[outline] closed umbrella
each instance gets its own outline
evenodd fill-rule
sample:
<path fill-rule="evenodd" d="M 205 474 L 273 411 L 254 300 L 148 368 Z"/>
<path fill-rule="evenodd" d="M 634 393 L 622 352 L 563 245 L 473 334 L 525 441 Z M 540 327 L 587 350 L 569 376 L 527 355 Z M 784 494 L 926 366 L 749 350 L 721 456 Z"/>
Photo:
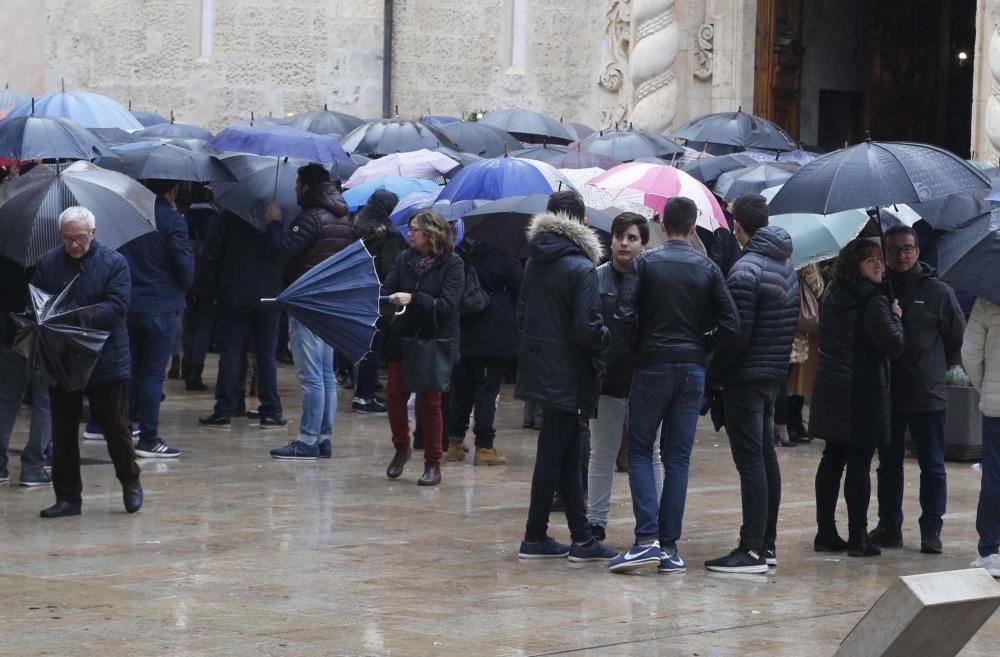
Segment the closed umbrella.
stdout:
<path fill-rule="evenodd" d="M 375 323 L 379 316 L 379 302 L 380 286 L 373 259 L 366 249 L 362 241 L 358 240 L 309 270 L 282 292 L 274 302 L 335 350 L 336 354 L 345 356 L 352 362 L 358 362 L 369 352 L 375 332 Z"/>
<path fill-rule="evenodd" d="M 499 128 L 480 122 L 463 122 L 465 121 L 438 126 L 440 130 L 454 142 L 459 150 L 485 157 L 493 157 L 500 156 L 509 151 L 513 151 L 522 148 L 521 143 L 509 133 Z"/>
<path fill-rule="evenodd" d="M 443 176 L 461 165 L 458 162 L 442 154 L 424 149 L 406 153 L 397 153 L 373 160 L 356 170 L 346 182 L 345 186 L 349 188 L 356 187 L 368 181 L 389 176 L 394 176 L 412 178 L 420 178 L 432 180 Z"/>
<path fill-rule="evenodd" d="M 684 153 L 684 148 L 663 135 L 655 132 L 630 127 L 623 129 L 606 130 L 590 136 L 579 143 L 581 150 L 623 161 L 631 161 L 646 157 L 670 158 Z"/>
<path fill-rule="evenodd" d="M 539 193 L 548 194 L 561 188 L 573 189 L 568 180 L 557 170 L 543 162 L 511 157 L 503 157 L 484 160 L 467 165 L 450 180 L 442 190 L 439 199 L 452 201 L 467 200 L 492 200 L 513 196 L 527 195 Z"/>
<path fill-rule="evenodd" d="M 712 189 L 715 194 L 729 201 L 733 201 L 744 194 L 757 194 L 765 189 L 782 184 L 800 167 L 793 163 L 785 163 L 769 162 L 758 164 L 741 169 L 732 170 L 721 174 Z"/>
<path fill-rule="evenodd" d="M 437 191 L 441 189 L 436 183 L 425 179 L 409 178 L 394 176 L 389 176 L 382 178 L 370 180 L 358 186 L 344 192 L 343 196 L 345 201 L 352 212 L 366 204 L 373 193 L 381 188 L 392 192 L 400 198 L 417 191 Z"/>
<path fill-rule="evenodd" d="M 738 110 L 737 112 L 725 112 L 703 115 L 692 119 L 670 133 L 672 137 L 683 139 L 690 143 L 709 144 L 732 147 L 740 150 L 755 149 L 778 151 L 791 151 L 797 148 L 796 141 L 777 125 L 765 119 Z"/>
<path fill-rule="evenodd" d="M 574 141 L 574 136 L 562 123 L 541 113 L 525 109 L 502 109 L 488 113 L 478 122 L 499 128 L 506 131 L 523 142 L 536 143 L 546 142 L 567 144 Z"/>
<path fill-rule="evenodd" d="M 54 159 L 69 159 L 88 160 L 98 157 L 116 157 L 98 136 L 66 119 L 55 117 L 43 117 L 29 116 L 8 119 L 0 122 L 0 157 L 20 161 Z"/>
<path fill-rule="evenodd" d="M 175 146 L 163 143 L 152 145 L 140 143 L 124 145 L 114 150 L 121 160 L 104 162 L 105 168 L 118 171 L 138 180 L 153 179 L 199 182 L 203 183 L 213 181 L 235 181 L 236 179 L 227 167 L 215 156 L 194 152 Z"/>
<path fill-rule="evenodd" d="M 384 119 L 370 122 L 358 127 L 341 139 L 341 143 L 344 149 L 352 153 L 357 153 L 374 158 L 396 153 L 416 151 L 422 149 L 433 150 L 440 146 L 459 150 L 456 144 L 440 129 L 421 122 L 398 119 Z"/>
<path fill-rule="evenodd" d="M 36 97 L 15 107 L 8 113 L 7 118 L 12 118 L 35 115 L 66 118 L 85 128 L 118 128 L 128 131 L 140 129 L 144 126 L 129 113 L 127 109 L 113 99 L 99 94 L 86 92 L 68 92 L 64 91 Z"/>
<path fill-rule="evenodd" d="M 68 166 L 54 165 L 40 165 L 0 187 L 0 254 L 26 267 L 32 266 L 43 254 L 62 243 L 57 218 L 68 206 L 85 206 L 95 215 L 98 238 L 102 245 L 113 250 L 142 235 L 155 230 L 154 194 L 127 176 L 103 169 L 85 161 L 78 161 Z"/>
<path fill-rule="evenodd" d="M 978 297 L 982 297 L 996 304 L 1000 304 L 1000 233 L 1000 212 L 994 209 L 943 235 L 937 242 L 938 273 L 942 280 Z"/>
<path fill-rule="evenodd" d="M 323 110 L 301 113 L 288 118 L 284 124 L 294 128 L 322 135 L 332 135 L 340 138 L 366 122 L 362 119 L 346 113 L 329 110 L 325 104 Z"/>

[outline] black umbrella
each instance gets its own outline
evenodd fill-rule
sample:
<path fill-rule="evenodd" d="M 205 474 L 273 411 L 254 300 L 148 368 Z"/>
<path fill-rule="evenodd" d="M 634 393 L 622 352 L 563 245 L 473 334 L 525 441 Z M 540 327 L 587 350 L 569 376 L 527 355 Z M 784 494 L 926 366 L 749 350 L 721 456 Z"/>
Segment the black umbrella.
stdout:
<path fill-rule="evenodd" d="M 573 135 L 575 141 L 580 141 L 592 135 L 598 131 L 584 124 L 571 122 L 564 122 L 563 125 L 571 135 Z"/>
<path fill-rule="evenodd" d="M 128 105 L 128 112 L 139 121 L 142 126 L 147 127 L 161 124 L 169 122 L 171 120 L 152 112 L 137 110 L 133 109 L 132 102 L 130 99 Z"/>
<path fill-rule="evenodd" d="M 133 134 L 119 128 L 93 128 L 88 130 L 97 137 L 105 145 L 111 148 L 125 144 L 135 143 L 143 140 L 135 137 Z"/>
<path fill-rule="evenodd" d="M 462 216 L 466 237 L 480 240 L 503 250 L 517 257 L 523 257 L 527 242 L 526 229 L 533 216 L 546 211 L 549 195 L 545 194 L 533 194 L 525 196 L 512 196 L 487 203 Z M 610 231 L 612 218 L 602 211 L 587 207 L 586 214 L 588 224 L 606 236 Z"/>
<path fill-rule="evenodd" d="M 780 162 L 758 163 L 742 169 L 731 170 L 720 175 L 712 189 L 716 195 L 730 201 L 746 194 L 758 194 L 765 189 L 782 184 L 788 180 L 800 166 L 796 163 Z"/>
<path fill-rule="evenodd" d="M 116 172 L 106 170 L 85 161 L 78 161 L 68 166 L 40 165 L 0 187 L 0 254 L 26 267 L 32 266 L 42 254 L 62 244 L 58 223 L 59 214 L 68 207 L 81 205 L 95 214 L 98 239 L 102 245 L 113 250 L 142 235 L 155 230 L 154 194 L 132 179 Z"/>
<path fill-rule="evenodd" d="M 398 119 L 386 119 L 369 122 L 357 128 L 342 138 L 341 144 L 346 151 L 375 158 L 394 153 L 415 151 L 424 148 L 432 150 L 442 146 L 455 150 L 460 150 L 454 142 L 439 128 L 427 125 L 421 122 Z"/>
<path fill-rule="evenodd" d="M 704 115 L 692 119 L 670 133 L 672 137 L 684 139 L 690 142 L 703 143 L 747 149 L 752 148 L 766 150 L 791 151 L 797 148 L 796 141 L 777 125 L 765 119 L 738 110 L 737 112 L 723 112 Z"/>
<path fill-rule="evenodd" d="M 990 201 L 986 199 L 987 190 L 977 189 L 909 205 L 923 220 L 936 230 L 951 230 L 967 223 L 971 220 L 985 213 L 991 212 L 992 206 Z M 982 171 L 985 175 L 989 176 L 988 171 Z"/>
<path fill-rule="evenodd" d="M 937 260 L 938 272 L 943 280 L 978 297 L 982 297 L 996 304 L 1000 304 L 1000 242 L 1000 211 L 994 210 L 969 221 L 965 226 L 944 234 L 937 242 Z"/>
<path fill-rule="evenodd" d="M 236 182 L 217 181 L 210 184 L 216 204 L 233 213 L 263 232 L 266 227 L 265 214 L 270 203 L 277 202 L 281 209 L 284 222 L 292 220 L 300 211 L 295 190 L 298 169 L 309 161 L 247 154 L 224 155 L 222 160 L 236 178 Z"/>
<path fill-rule="evenodd" d="M 563 154 L 552 157 L 546 161 L 555 168 L 560 169 L 581 169 L 594 168 L 609 169 L 622 163 L 622 162 L 616 159 L 594 153 L 590 153 L 575 149 L 571 149 L 570 151 Z"/>
<path fill-rule="evenodd" d="M 120 172 L 138 180 L 155 179 L 197 182 L 224 181 L 235 181 L 236 179 L 227 167 L 215 156 L 191 151 L 169 144 L 146 145 L 141 143 L 117 148 L 115 152 L 122 159 L 104 163 L 105 168 Z"/>
<path fill-rule="evenodd" d="M 522 148 L 521 143 L 509 133 L 499 128 L 485 124 L 480 121 L 474 122 L 461 121 L 438 126 L 440 130 L 450 138 L 458 147 L 462 151 L 485 157 L 495 157 L 503 155 L 507 151 L 512 151 Z"/>
<path fill-rule="evenodd" d="M 628 127 L 629 128 L 607 130 L 594 134 L 580 142 L 581 150 L 624 161 L 631 161 L 646 157 L 669 158 L 684 153 L 684 148 L 671 140 L 667 137 L 656 132 Z"/>
<path fill-rule="evenodd" d="M 58 296 L 51 295 L 29 284 L 32 312 L 31 316 L 11 315 L 19 329 L 13 345 L 14 350 L 29 360 L 29 368 L 37 365 L 49 385 L 57 385 L 67 391 L 81 390 L 85 388 L 110 332 L 87 328 L 88 319 L 97 311 L 97 306 L 74 307 L 65 300 L 76 280 L 75 276 Z"/>
<path fill-rule="evenodd" d="M 0 157 L 17 160 L 73 159 L 88 160 L 98 157 L 116 157 L 95 134 L 67 119 L 53 117 L 27 116 L 0 121 Z"/>
<path fill-rule="evenodd" d="M 771 214 L 784 214 L 798 212 L 829 214 L 851 209 L 885 206 L 893 204 L 922 202 L 965 191 L 990 188 L 989 179 L 977 169 L 950 152 L 931 145 L 907 142 L 879 142 L 867 140 L 857 145 L 830 153 L 808 163 L 786 181 L 769 205 Z"/>
<path fill-rule="evenodd" d="M 169 121 L 147 127 L 132 133 L 136 137 L 142 139 L 177 139 L 209 141 L 214 137 L 212 132 L 199 126 L 187 123 L 176 123 L 172 112 Z"/>
<path fill-rule="evenodd" d="M 533 145 L 526 148 L 520 148 L 509 153 L 510 156 L 547 162 L 551 159 L 569 153 L 571 149 L 567 146 L 561 145 L 552 145 L 544 144 Z"/>
<path fill-rule="evenodd" d="M 363 119 L 349 114 L 329 110 L 325 104 L 323 110 L 297 114 L 284 121 L 286 125 L 317 134 L 343 136 L 365 123 Z"/>
<path fill-rule="evenodd" d="M 574 135 L 559 121 L 540 113 L 525 109 L 504 109 L 487 113 L 479 122 L 499 128 L 506 131 L 523 142 L 536 143 L 546 142 L 567 144 L 574 141 Z"/>
<path fill-rule="evenodd" d="M 745 155 L 738 153 L 714 157 L 705 157 L 694 161 L 682 167 L 682 170 L 706 185 L 711 186 L 722 173 L 755 165 L 757 161 Z"/>

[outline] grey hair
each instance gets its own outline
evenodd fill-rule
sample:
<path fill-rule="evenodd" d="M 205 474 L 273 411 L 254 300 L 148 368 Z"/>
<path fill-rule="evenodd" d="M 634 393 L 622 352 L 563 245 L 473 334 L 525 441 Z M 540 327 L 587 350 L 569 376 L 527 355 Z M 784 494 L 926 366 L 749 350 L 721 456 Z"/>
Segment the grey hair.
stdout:
<path fill-rule="evenodd" d="M 87 208 L 80 206 L 73 206 L 66 209 L 59 215 L 58 224 L 60 231 L 66 223 L 77 222 L 84 222 L 92 231 L 96 226 L 96 222 L 94 214 Z"/>

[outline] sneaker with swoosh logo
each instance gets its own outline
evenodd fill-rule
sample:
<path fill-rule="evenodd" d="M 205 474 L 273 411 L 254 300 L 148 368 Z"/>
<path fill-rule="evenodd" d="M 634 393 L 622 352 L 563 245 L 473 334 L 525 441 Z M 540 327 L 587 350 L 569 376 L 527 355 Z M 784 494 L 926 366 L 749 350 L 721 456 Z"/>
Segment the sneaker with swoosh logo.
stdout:
<path fill-rule="evenodd" d="M 612 559 L 608 566 L 610 572 L 629 572 L 650 565 L 655 566 L 659 564 L 662 555 L 658 540 L 653 542 L 644 544 L 634 544 L 625 552 Z"/>
<path fill-rule="evenodd" d="M 681 574 L 686 572 L 687 568 L 687 563 L 675 549 L 671 551 L 665 551 L 661 552 L 661 557 L 657 569 L 659 573 L 666 574 Z"/>

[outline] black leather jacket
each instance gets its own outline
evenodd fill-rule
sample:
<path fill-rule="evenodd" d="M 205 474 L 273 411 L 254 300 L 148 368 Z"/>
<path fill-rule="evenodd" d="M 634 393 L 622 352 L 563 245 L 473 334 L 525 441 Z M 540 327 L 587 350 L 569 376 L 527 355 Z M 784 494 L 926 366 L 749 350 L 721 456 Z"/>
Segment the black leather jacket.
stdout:
<path fill-rule="evenodd" d="M 601 394 L 619 398 L 626 398 L 630 391 L 632 377 L 635 366 L 635 357 L 630 348 L 628 327 L 614 316 L 617 304 L 620 283 L 625 275 L 614 269 L 611 263 L 605 263 L 596 269 L 597 274 L 603 319 L 610 332 L 610 346 L 604 357 L 605 372 L 602 384 Z"/>
<path fill-rule="evenodd" d="M 673 362 L 707 364 L 709 354 L 736 337 L 740 329 L 736 308 L 721 272 L 714 263 L 694 250 L 686 241 L 670 240 L 660 247 L 647 251 L 636 258 L 631 269 L 625 276 L 620 288 L 616 315 L 630 328 L 639 363 L 643 365 Z"/>

